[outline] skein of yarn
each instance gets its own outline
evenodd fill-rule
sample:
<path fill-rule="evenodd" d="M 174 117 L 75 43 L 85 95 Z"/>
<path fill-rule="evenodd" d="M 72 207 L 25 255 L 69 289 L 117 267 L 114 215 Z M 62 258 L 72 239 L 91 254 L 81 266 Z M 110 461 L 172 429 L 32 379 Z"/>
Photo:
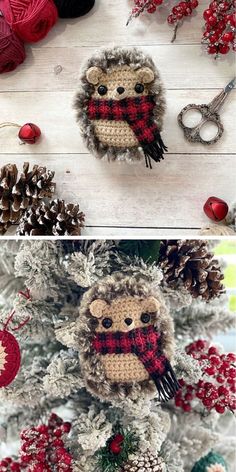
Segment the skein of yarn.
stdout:
<path fill-rule="evenodd" d="M 25 60 L 25 51 L 23 42 L 22 42 L 10 28 L 4 18 L 0 15 L 0 73 L 3 73 L 13 71 L 20 64 Z"/>
<path fill-rule="evenodd" d="M 74 18 L 82 16 L 88 13 L 93 7 L 95 3 L 95 0 L 54 0 L 55 3 L 58 10 L 59 17 L 62 18 Z"/>
<path fill-rule="evenodd" d="M 6 21 L 12 30 L 17 34 L 19 38 L 26 42 L 36 42 L 44 38 L 57 21 L 58 16 L 57 9 L 53 1 L 54 0 L 0 0 L 0 8 Z"/>

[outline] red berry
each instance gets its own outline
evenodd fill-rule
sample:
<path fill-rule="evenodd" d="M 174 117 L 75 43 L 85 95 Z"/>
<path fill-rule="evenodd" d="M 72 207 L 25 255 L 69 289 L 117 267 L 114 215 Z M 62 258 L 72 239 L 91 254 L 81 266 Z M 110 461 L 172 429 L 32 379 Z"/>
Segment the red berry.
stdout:
<path fill-rule="evenodd" d="M 121 453 L 122 449 L 120 445 L 113 441 L 112 440 L 109 446 L 110 451 L 113 453 L 113 454 L 118 455 Z"/>
<path fill-rule="evenodd" d="M 64 422 L 61 427 L 62 431 L 65 433 L 69 433 L 71 429 L 71 423 L 69 422 Z"/>
<path fill-rule="evenodd" d="M 196 396 L 200 399 L 204 398 L 205 396 L 205 389 L 201 389 L 201 388 L 196 392 Z"/>
<path fill-rule="evenodd" d="M 192 409 L 191 405 L 189 403 L 185 403 L 185 401 L 182 406 L 183 410 L 186 412 L 190 412 Z"/>
<path fill-rule="evenodd" d="M 210 357 L 210 360 L 211 364 L 215 365 L 216 366 L 220 364 L 220 358 L 217 356 L 214 355 Z"/>
<path fill-rule="evenodd" d="M 211 346 L 208 350 L 208 354 L 211 356 L 212 355 L 219 355 L 218 349 L 214 346 Z"/>
<path fill-rule="evenodd" d="M 208 9 L 204 11 L 203 16 L 206 21 L 208 21 L 208 18 L 212 16 L 212 10 L 210 9 Z"/>
<path fill-rule="evenodd" d="M 180 398 L 176 398 L 175 401 L 175 405 L 178 407 L 182 407 L 183 404 L 183 400 Z"/>
<path fill-rule="evenodd" d="M 228 43 L 228 42 L 232 42 L 234 39 L 234 33 L 232 32 L 227 32 L 223 34 L 221 38 L 222 41 Z"/>
<path fill-rule="evenodd" d="M 214 407 L 216 411 L 220 414 L 223 414 L 225 411 L 225 406 L 221 405 L 222 404 L 217 403 Z"/>
<path fill-rule="evenodd" d="M 219 37 L 217 36 L 219 35 L 213 34 L 209 37 L 210 44 L 211 42 L 212 44 L 216 43 Z"/>
<path fill-rule="evenodd" d="M 184 379 L 179 379 L 178 381 L 180 386 L 182 387 L 186 384 L 185 383 Z"/>
<path fill-rule="evenodd" d="M 210 366 L 206 368 L 205 367 L 205 372 L 209 375 L 211 376 L 215 374 L 216 372 L 216 370 L 214 366 Z"/>
<path fill-rule="evenodd" d="M 124 436 L 122 434 L 118 434 L 113 438 L 113 442 L 114 441 L 118 444 L 120 444 L 124 442 Z"/>
<path fill-rule="evenodd" d="M 222 54 L 227 54 L 229 52 L 230 48 L 227 44 L 221 44 L 223 45 L 219 45 L 219 52 Z"/>
<path fill-rule="evenodd" d="M 224 383 L 225 381 L 225 379 L 221 376 L 217 376 L 216 379 L 218 383 Z"/>
<path fill-rule="evenodd" d="M 218 388 L 218 392 L 220 396 L 225 396 L 229 394 L 229 389 L 223 386 L 221 386 Z"/>
<path fill-rule="evenodd" d="M 236 15 L 232 15 L 234 14 L 230 15 L 229 16 L 228 20 L 230 24 L 234 29 L 236 26 Z"/>
<path fill-rule="evenodd" d="M 208 408 L 211 408 L 213 404 L 212 399 L 210 398 L 204 398 L 202 401 L 203 405 Z"/>
<path fill-rule="evenodd" d="M 151 14 L 155 12 L 156 10 L 156 6 L 155 5 L 151 5 L 147 8 L 147 12 Z"/>
<path fill-rule="evenodd" d="M 168 23 L 170 24 L 174 24 L 175 23 L 177 19 L 176 20 L 176 16 L 175 16 L 171 14 L 170 14 L 167 19 Z"/>
<path fill-rule="evenodd" d="M 217 19 L 215 15 L 210 15 L 212 16 L 208 17 L 207 21 L 209 25 L 213 26 L 216 25 L 217 21 Z"/>
<path fill-rule="evenodd" d="M 191 6 L 187 6 L 185 10 L 184 11 L 184 15 L 186 16 L 190 16 L 192 14 L 192 10 Z"/>
<path fill-rule="evenodd" d="M 191 6 L 193 9 L 197 8 L 199 4 L 198 0 L 192 0 L 191 2 Z"/>
<path fill-rule="evenodd" d="M 229 377 L 234 379 L 236 376 L 236 369 L 232 367 L 232 368 L 229 369 L 228 374 Z"/>

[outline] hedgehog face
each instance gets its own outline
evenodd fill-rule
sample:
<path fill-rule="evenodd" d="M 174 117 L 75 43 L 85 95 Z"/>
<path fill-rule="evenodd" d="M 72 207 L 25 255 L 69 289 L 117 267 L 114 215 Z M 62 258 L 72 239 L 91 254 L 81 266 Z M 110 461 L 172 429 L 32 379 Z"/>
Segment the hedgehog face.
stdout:
<path fill-rule="evenodd" d="M 119 331 L 123 332 L 127 332 L 136 328 L 142 328 L 153 324 L 155 320 L 160 304 L 158 300 L 153 297 L 149 297 L 145 299 L 135 297 L 127 296 L 125 297 L 120 297 L 113 300 L 111 304 L 108 304 L 105 300 L 97 299 L 92 302 L 90 306 L 90 312 L 92 316 L 97 319 L 98 324 L 96 328 L 96 332 L 115 332 Z"/>
<path fill-rule="evenodd" d="M 101 68 L 97 67 L 92 67 L 87 70 L 86 77 L 90 84 L 94 85 L 94 92 L 92 95 L 93 98 L 102 99 L 111 99 L 120 100 L 129 97 L 136 97 L 149 94 L 149 84 L 154 81 L 154 73 L 149 67 L 145 67 L 135 70 L 127 66 L 119 66 L 108 72 L 103 72 Z"/>

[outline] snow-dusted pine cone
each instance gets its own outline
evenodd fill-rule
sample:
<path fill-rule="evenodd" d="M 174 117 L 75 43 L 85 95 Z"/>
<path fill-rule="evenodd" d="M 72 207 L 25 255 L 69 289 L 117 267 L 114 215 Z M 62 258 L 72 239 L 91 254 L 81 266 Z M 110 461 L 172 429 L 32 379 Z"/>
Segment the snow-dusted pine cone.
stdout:
<path fill-rule="evenodd" d="M 166 471 L 166 467 L 164 462 L 163 459 L 155 455 L 153 455 L 150 451 L 146 451 L 134 457 L 127 462 L 123 467 L 123 468 L 122 472 L 164 472 Z"/>
<path fill-rule="evenodd" d="M 23 170 L 19 177 L 17 166 L 14 164 L 8 164 L 3 167 L 0 172 L 0 234 L 4 234 L 10 225 L 18 222 L 24 212 L 29 206 L 38 204 L 41 199 L 46 197 L 50 198 L 53 194 L 55 189 L 55 183 L 52 182 L 54 176 L 54 172 L 48 171 L 45 167 L 41 167 L 36 164 L 30 172 L 29 170 L 29 163 L 24 163 Z"/>
<path fill-rule="evenodd" d="M 177 283 L 178 279 L 183 281 L 185 287 L 191 294 L 194 299 L 201 295 L 206 301 L 219 296 L 224 292 L 224 287 L 222 283 L 223 275 L 219 264 L 210 251 L 206 241 L 202 240 L 163 240 L 160 247 L 160 266 L 163 271 L 164 277 L 167 283 L 174 287 Z"/>
<path fill-rule="evenodd" d="M 71 203 L 67 204 L 62 200 L 55 200 L 47 204 L 48 203 L 42 202 L 38 207 L 30 207 L 24 214 L 17 229 L 17 234 L 21 236 L 29 236 L 46 235 L 61 236 L 66 235 L 77 236 L 81 234 L 81 229 L 84 225 L 85 215 L 80 211 L 79 206 Z"/>

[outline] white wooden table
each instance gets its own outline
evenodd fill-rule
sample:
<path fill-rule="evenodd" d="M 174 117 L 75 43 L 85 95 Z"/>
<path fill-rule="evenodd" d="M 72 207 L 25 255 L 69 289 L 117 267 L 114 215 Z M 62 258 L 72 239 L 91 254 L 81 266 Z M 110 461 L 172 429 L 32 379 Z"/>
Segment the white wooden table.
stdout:
<path fill-rule="evenodd" d="M 216 61 L 202 50 L 200 43 L 203 23 L 202 12 L 209 2 L 202 1 L 197 13 L 179 29 L 176 44 L 171 44 L 172 29 L 165 22 L 166 8 L 159 9 L 159 13 L 152 15 L 145 14 L 139 19 L 133 20 L 129 27 L 125 26 L 132 3 L 125 0 L 96 0 L 96 6 L 86 17 L 73 20 L 60 20 L 44 41 L 26 48 L 27 56 L 26 62 L 13 73 L 0 76 L 0 122 L 11 121 L 20 123 L 33 122 L 40 126 L 44 136 L 37 145 L 19 145 L 16 129 L 8 128 L 0 130 L 0 165 L 15 163 L 21 168 L 24 161 L 44 165 L 56 172 L 57 196 L 73 202 L 79 202 L 86 215 L 86 226 L 83 235 L 98 237 L 169 237 L 198 235 L 200 228 L 209 222 L 201 210 L 205 200 L 213 194 L 231 203 L 236 198 L 235 114 L 233 102 L 234 90 L 222 109 L 221 115 L 225 130 L 223 137 L 217 144 L 208 147 L 200 144 L 191 144 L 184 140 L 182 132 L 177 124 L 176 117 L 182 107 L 190 103 L 208 103 L 234 75 L 235 64 L 233 52 Z M 78 85 L 81 64 L 96 48 L 108 44 L 117 44 L 127 46 L 139 46 L 153 57 L 165 84 L 168 104 L 163 135 L 164 141 L 168 144 L 169 152 L 165 159 L 151 171 L 143 164 L 133 165 L 122 163 L 111 164 L 97 160 L 89 154 L 81 139 L 72 104 Z M 60 73 L 56 73 L 58 64 L 62 69 Z"/>

